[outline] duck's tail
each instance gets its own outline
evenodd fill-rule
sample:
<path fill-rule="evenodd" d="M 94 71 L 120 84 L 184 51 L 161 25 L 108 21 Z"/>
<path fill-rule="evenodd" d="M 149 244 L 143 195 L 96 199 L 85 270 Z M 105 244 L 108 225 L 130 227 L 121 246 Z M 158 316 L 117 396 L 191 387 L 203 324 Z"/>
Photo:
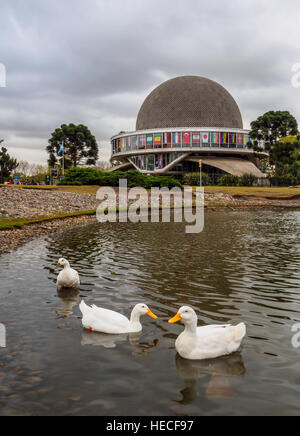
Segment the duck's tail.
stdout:
<path fill-rule="evenodd" d="M 90 313 L 91 309 L 90 307 L 86 305 L 86 304 L 83 299 L 79 305 L 79 309 L 81 310 L 83 316 L 88 315 L 86 314 Z"/>
<path fill-rule="evenodd" d="M 232 326 L 231 329 L 233 336 L 235 341 L 239 342 L 242 341 L 242 340 L 246 334 L 246 326 L 243 322 L 235 326 Z"/>

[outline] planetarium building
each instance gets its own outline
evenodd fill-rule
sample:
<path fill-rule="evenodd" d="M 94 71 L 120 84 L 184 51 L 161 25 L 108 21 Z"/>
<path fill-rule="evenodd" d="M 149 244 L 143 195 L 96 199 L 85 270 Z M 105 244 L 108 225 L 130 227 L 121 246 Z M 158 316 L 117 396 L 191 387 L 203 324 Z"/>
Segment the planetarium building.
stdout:
<path fill-rule="evenodd" d="M 168 174 L 180 176 L 188 172 L 198 171 L 198 161 L 202 159 L 203 169 L 206 173 L 218 175 L 228 173 L 239 176 L 245 173 L 250 173 L 258 177 L 264 176 L 255 164 L 258 158 L 266 157 L 267 153 L 263 150 L 254 154 L 248 130 L 243 129 L 243 123 L 239 107 L 231 95 L 219 84 L 206 78 L 195 76 L 182 76 L 166 81 L 153 90 L 144 101 L 137 116 L 136 131 L 123 133 L 111 137 L 112 151 L 112 161 L 119 163 L 114 169 L 127 169 L 131 167 L 147 174 Z"/>

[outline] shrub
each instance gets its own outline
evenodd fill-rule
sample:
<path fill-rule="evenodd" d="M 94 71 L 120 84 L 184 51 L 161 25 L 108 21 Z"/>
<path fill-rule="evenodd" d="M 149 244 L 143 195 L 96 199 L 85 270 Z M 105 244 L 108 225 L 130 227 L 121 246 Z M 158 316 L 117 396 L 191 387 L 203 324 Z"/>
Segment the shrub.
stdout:
<path fill-rule="evenodd" d="M 236 176 L 229 174 L 225 174 L 220 177 L 218 181 L 218 185 L 221 186 L 253 186 L 256 181 L 257 181 L 257 177 L 251 174 L 246 173 L 241 176 Z"/>
<path fill-rule="evenodd" d="M 249 173 L 246 173 L 239 177 L 239 186 L 246 186 L 250 187 L 254 185 L 254 184 L 257 180 L 257 177 Z"/>
<path fill-rule="evenodd" d="M 199 186 L 200 184 L 200 173 L 199 172 L 195 172 L 191 173 L 186 173 L 183 179 L 183 184 L 185 184 L 193 186 Z M 206 173 L 202 173 L 202 184 L 203 186 L 207 186 L 211 185 L 211 181 L 210 176 Z"/>
<path fill-rule="evenodd" d="M 287 177 L 270 177 L 269 180 L 272 186 L 286 187 L 291 186 L 299 185 L 300 183 L 300 177 L 298 178 L 294 176 L 289 176 Z"/>
<path fill-rule="evenodd" d="M 218 180 L 218 185 L 221 186 L 238 186 L 239 184 L 239 178 L 240 177 L 229 174 L 223 174 Z"/>
<path fill-rule="evenodd" d="M 127 179 L 127 183 L 128 187 L 140 186 L 145 188 L 158 187 L 166 187 L 171 188 L 176 186 L 181 187 L 181 183 L 177 180 L 168 176 L 149 176 L 141 173 L 135 170 L 130 170 L 126 172 L 119 171 L 113 172 L 106 172 L 90 168 L 72 168 L 67 171 L 64 179 L 58 185 L 88 185 L 111 186 L 119 186 L 119 179 Z"/>

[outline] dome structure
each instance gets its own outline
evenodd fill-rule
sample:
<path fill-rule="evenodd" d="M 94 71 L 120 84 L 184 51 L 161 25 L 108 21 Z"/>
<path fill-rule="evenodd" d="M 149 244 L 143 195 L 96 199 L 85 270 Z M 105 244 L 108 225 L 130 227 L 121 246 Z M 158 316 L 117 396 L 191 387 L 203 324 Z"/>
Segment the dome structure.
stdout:
<path fill-rule="evenodd" d="M 203 77 L 193 76 L 181 76 L 169 80 L 156 87 L 147 97 L 142 105 L 138 114 L 136 125 L 136 130 L 143 130 L 160 128 L 197 127 L 219 127 L 244 129 L 241 114 L 238 105 L 226 89 L 214 81 Z"/>
<path fill-rule="evenodd" d="M 156 87 L 145 99 L 138 113 L 135 131 L 127 132 L 122 131 L 111 138 L 112 160 L 116 164 L 111 170 L 134 168 L 142 173 L 155 175 L 166 174 L 181 178 L 188 173 L 199 173 L 199 160 L 204 171 L 213 184 L 217 184 L 220 177 L 227 173 L 238 176 L 249 173 L 259 177 L 265 177 L 256 165 L 258 158 L 265 158 L 269 154 L 265 151 L 263 141 L 259 144 L 262 149 L 258 152 L 253 150 L 253 140 L 248 129 L 244 129 L 241 114 L 238 106 L 234 99 L 224 87 L 212 80 L 196 76 L 181 76 L 169 80 Z"/>

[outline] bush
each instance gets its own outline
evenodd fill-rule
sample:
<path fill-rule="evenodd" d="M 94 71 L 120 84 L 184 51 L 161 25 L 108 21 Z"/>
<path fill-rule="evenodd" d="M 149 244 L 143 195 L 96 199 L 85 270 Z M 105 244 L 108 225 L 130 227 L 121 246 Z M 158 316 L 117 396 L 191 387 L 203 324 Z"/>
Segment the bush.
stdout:
<path fill-rule="evenodd" d="M 223 174 L 218 180 L 218 185 L 221 186 L 238 186 L 239 184 L 239 178 L 240 177 L 229 174 Z"/>
<path fill-rule="evenodd" d="M 291 186 L 295 186 L 300 184 L 300 177 L 298 178 L 294 176 L 289 176 L 287 177 L 270 177 L 269 180 L 272 186 L 286 187 Z"/>
<path fill-rule="evenodd" d="M 246 173 L 239 177 L 239 186 L 246 186 L 250 187 L 254 185 L 254 184 L 257 180 L 257 177 L 249 173 Z"/>
<path fill-rule="evenodd" d="M 230 174 L 226 174 L 220 177 L 218 181 L 218 185 L 221 186 L 253 186 L 256 181 L 257 181 L 257 177 L 251 174 L 246 173 L 241 176 L 235 176 Z"/>
<path fill-rule="evenodd" d="M 65 177 L 58 185 L 88 185 L 111 186 L 119 187 L 119 179 L 127 179 L 127 183 L 128 187 L 140 186 L 145 188 L 158 187 L 166 187 L 170 188 L 175 187 L 182 187 L 181 183 L 177 180 L 168 176 L 149 176 L 134 170 L 130 170 L 126 172 L 119 171 L 111 172 L 106 172 L 90 168 L 71 168 L 66 172 Z"/>
<path fill-rule="evenodd" d="M 194 186 L 199 186 L 200 184 L 200 173 L 198 172 L 195 172 L 191 173 L 186 173 L 183 179 L 183 184 Z M 202 186 L 208 186 L 212 184 L 211 181 L 210 177 L 208 174 L 204 173 L 202 173 Z"/>

